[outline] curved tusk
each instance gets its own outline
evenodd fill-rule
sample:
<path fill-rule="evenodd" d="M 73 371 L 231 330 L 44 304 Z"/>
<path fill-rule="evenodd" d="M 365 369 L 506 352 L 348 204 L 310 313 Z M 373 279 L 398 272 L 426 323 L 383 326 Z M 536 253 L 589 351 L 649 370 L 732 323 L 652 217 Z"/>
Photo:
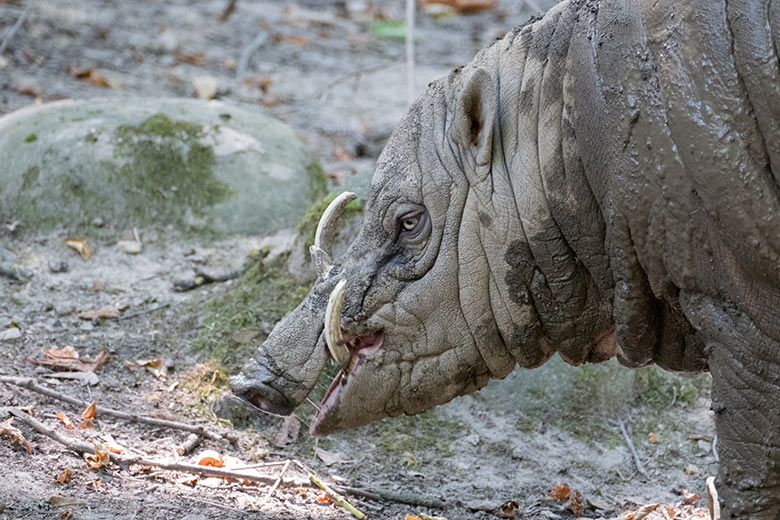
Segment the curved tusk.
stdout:
<path fill-rule="evenodd" d="M 347 204 L 348 204 L 357 197 L 355 193 L 349 192 L 343 192 L 332 201 L 323 213 L 317 227 L 315 234 L 314 245 L 310 247 L 310 253 L 318 273 L 322 278 L 326 278 L 329 273 L 332 261 L 331 257 L 333 242 L 335 236 L 337 223 Z"/>
<path fill-rule="evenodd" d="M 351 360 L 351 353 L 345 343 L 342 335 L 340 326 L 341 314 L 345 292 L 346 280 L 340 280 L 330 295 L 326 309 L 324 327 L 326 344 L 332 356 L 336 362 L 341 368 L 346 370 Z"/>

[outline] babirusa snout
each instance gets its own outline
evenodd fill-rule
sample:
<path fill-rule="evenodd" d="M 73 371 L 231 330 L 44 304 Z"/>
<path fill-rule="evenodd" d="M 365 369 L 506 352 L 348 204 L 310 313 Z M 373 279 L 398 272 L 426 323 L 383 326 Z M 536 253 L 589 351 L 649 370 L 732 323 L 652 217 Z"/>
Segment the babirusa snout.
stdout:
<path fill-rule="evenodd" d="M 332 246 L 338 220 L 343 213 L 347 204 L 356 198 L 356 194 L 349 192 L 343 192 L 330 203 L 324 212 L 318 224 L 315 235 L 314 245 L 310 246 L 310 254 L 314 265 L 320 278 L 326 279 L 328 276 L 332 267 Z"/>
<path fill-rule="evenodd" d="M 345 294 L 346 281 L 342 279 L 338 283 L 332 292 L 329 298 L 326 310 L 324 327 L 326 343 L 331 354 L 338 365 L 348 373 L 351 357 L 351 353 L 344 341 L 340 325 L 342 308 Z"/>

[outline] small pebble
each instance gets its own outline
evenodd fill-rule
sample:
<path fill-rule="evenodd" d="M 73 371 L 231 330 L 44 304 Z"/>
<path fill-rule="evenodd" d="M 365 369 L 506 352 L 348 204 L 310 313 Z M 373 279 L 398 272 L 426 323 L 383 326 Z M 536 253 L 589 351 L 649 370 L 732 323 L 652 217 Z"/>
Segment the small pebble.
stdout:
<path fill-rule="evenodd" d="M 63 261 L 53 261 L 55 262 L 50 261 L 48 265 L 51 272 L 56 273 L 63 273 L 69 271 L 69 266 L 67 262 Z"/>

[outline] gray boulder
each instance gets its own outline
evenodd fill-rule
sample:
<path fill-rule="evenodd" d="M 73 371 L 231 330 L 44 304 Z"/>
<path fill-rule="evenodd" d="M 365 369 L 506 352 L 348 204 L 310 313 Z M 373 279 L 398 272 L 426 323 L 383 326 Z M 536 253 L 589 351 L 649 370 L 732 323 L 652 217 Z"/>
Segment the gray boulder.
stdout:
<path fill-rule="evenodd" d="M 244 234 L 258 234 L 295 226 L 312 203 L 324 195 L 327 181 L 321 166 L 292 129 L 255 107 L 214 101 L 167 98 L 106 98 L 77 101 L 64 101 L 20 110 L 0 118 L 0 220 L 16 220 L 29 229 L 42 230 L 65 227 L 72 231 L 99 219 L 110 227 L 151 226 L 171 226 L 178 230 Z"/>

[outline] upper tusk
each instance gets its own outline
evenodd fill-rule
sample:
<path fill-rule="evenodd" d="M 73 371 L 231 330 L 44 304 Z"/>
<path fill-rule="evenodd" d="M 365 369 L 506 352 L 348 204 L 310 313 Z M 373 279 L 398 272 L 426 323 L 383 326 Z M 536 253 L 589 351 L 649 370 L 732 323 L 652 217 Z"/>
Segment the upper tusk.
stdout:
<path fill-rule="evenodd" d="M 330 295 L 326 309 L 324 327 L 326 344 L 332 356 L 338 365 L 347 371 L 351 360 L 351 353 L 344 341 L 341 330 L 340 321 L 345 292 L 346 281 L 342 279 L 338 283 Z"/>
<path fill-rule="evenodd" d="M 357 197 L 355 193 L 349 192 L 343 192 L 334 199 L 328 206 L 322 215 L 317 227 L 315 234 L 314 245 L 310 249 L 313 261 L 317 269 L 318 273 L 322 278 L 326 278 L 330 270 L 330 266 L 332 259 L 332 249 L 338 221 L 346 206 L 348 204 Z"/>

